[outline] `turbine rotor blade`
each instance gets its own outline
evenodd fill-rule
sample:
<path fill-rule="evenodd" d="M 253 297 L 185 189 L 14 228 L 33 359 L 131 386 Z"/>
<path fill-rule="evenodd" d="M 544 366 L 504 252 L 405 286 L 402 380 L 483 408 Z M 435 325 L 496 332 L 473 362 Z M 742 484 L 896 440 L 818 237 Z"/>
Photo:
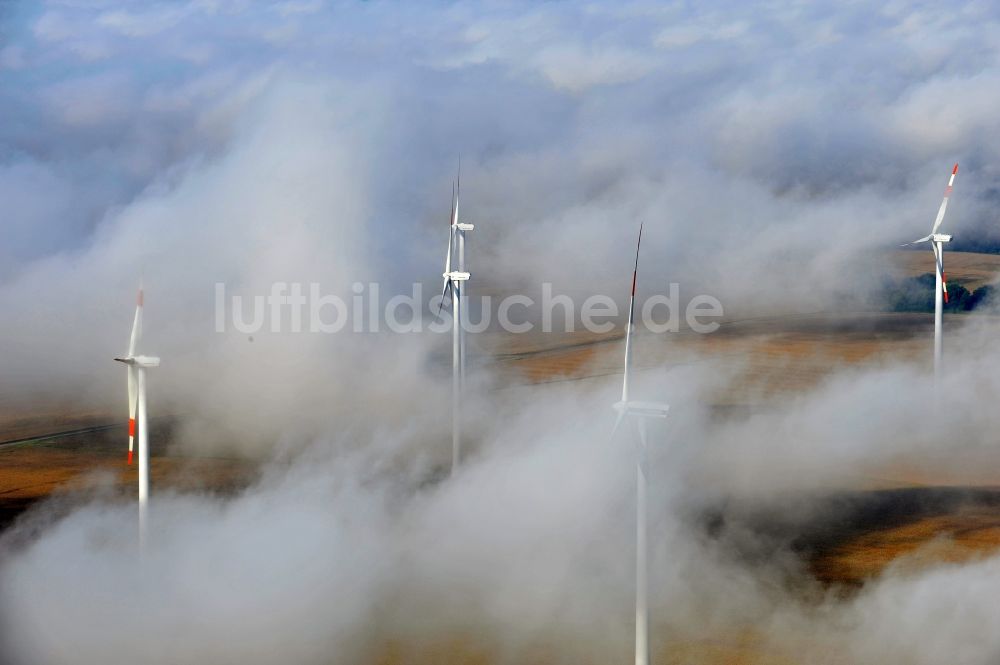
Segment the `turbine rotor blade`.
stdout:
<path fill-rule="evenodd" d="M 452 186 L 451 209 L 449 217 L 449 225 L 452 226 L 455 224 L 456 208 L 456 189 L 455 184 L 453 181 Z"/>
<path fill-rule="evenodd" d="M 452 272 L 452 262 L 454 239 L 454 230 L 450 226 L 449 231 L 449 236 L 447 250 L 445 269 L 445 273 L 449 273 Z"/>
<path fill-rule="evenodd" d="M 129 407 L 128 434 L 129 438 L 128 459 L 128 464 L 132 463 L 134 444 L 136 433 L 137 385 L 136 368 L 130 362 L 127 367 L 127 383 Z M 131 359 L 135 356 L 142 331 L 142 314 L 144 295 L 142 285 L 137 292 L 136 308 L 129 340 L 127 358 Z"/>
<path fill-rule="evenodd" d="M 943 298 L 945 303 L 949 303 L 946 275 L 943 269 L 943 257 L 942 255 L 943 251 L 939 246 L 937 242 L 932 244 L 934 250 L 936 269 L 941 276 L 941 286 L 943 293 Z"/>
<path fill-rule="evenodd" d="M 946 211 L 951 193 L 953 189 L 953 185 L 958 169 L 958 164 L 956 163 L 951 174 L 941 203 L 937 215 L 933 224 L 931 234 L 936 234 L 943 221 Z"/>
<path fill-rule="evenodd" d="M 458 221 L 458 210 L 460 194 L 461 161 L 459 156 L 456 184 L 454 191 L 454 201 L 452 221 L 453 226 L 457 225 Z"/>
<path fill-rule="evenodd" d="M 452 259 L 454 243 L 455 229 L 454 222 L 456 210 L 454 191 L 454 184 L 453 187 L 452 210 L 452 222 L 449 226 L 448 233 L 449 233 L 444 273 L 442 289 L 442 300 L 439 306 L 439 315 L 444 305 L 444 300 L 447 295 L 450 288 L 452 288 L 451 279 L 447 276 L 452 273 Z"/>
<path fill-rule="evenodd" d="M 444 280 L 441 299 L 439 306 L 438 315 L 440 315 L 444 305 L 448 292 L 453 288 L 451 279 L 446 277 Z"/>
<path fill-rule="evenodd" d="M 136 434 L 137 383 L 136 370 L 134 365 L 129 364 L 127 368 L 128 398 L 129 406 L 128 435 L 129 439 L 128 456 L 128 464 L 132 464 L 134 441 Z"/>
<path fill-rule="evenodd" d="M 613 441 L 624 419 L 626 414 L 624 409 L 620 410 L 617 417 L 610 436 Z"/>
<path fill-rule="evenodd" d="M 637 427 L 639 435 L 639 443 L 641 447 L 641 451 L 644 453 L 647 449 L 647 437 L 646 424 L 644 419 L 640 419 Z"/>
<path fill-rule="evenodd" d="M 141 338 L 142 318 L 142 311 L 144 296 L 142 286 L 137 293 L 136 309 L 130 336 L 127 357 L 131 357 L 135 355 L 138 342 Z"/>
<path fill-rule="evenodd" d="M 635 259 L 631 295 L 633 299 L 635 295 L 637 270 L 639 257 L 639 252 L 641 244 L 641 238 L 643 227 L 643 223 L 640 223 L 640 228 L 637 243 L 636 255 Z"/>
<path fill-rule="evenodd" d="M 903 247 L 915 245 L 921 243 L 928 242 L 932 239 L 932 235 L 929 235 L 902 245 L 900 246 Z"/>
<path fill-rule="evenodd" d="M 452 272 L 452 261 L 455 227 L 455 221 L 457 214 L 457 204 L 455 196 L 455 190 L 453 184 L 452 212 L 448 233 L 449 233 L 446 258 L 445 267 L 445 274 Z"/>
<path fill-rule="evenodd" d="M 634 310 L 634 304 L 637 279 L 637 272 L 643 225 L 641 222 L 638 237 L 630 296 L 629 311 L 626 331 L 625 348 L 625 362 L 623 375 L 622 402 L 627 402 L 629 397 L 629 384 L 631 360 L 631 338 L 633 330 Z"/>

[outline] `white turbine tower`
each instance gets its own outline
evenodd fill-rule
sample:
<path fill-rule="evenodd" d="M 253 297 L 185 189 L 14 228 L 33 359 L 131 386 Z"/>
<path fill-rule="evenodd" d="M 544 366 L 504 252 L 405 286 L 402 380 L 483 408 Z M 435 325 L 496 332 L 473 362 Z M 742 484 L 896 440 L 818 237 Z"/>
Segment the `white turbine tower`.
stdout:
<path fill-rule="evenodd" d="M 935 258 L 935 310 L 934 333 L 934 373 L 936 386 L 940 379 L 940 371 L 942 355 L 942 316 L 943 304 L 948 302 L 946 277 L 943 267 L 943 245 L 951 240 L 952 236 L 938 232 L 942 224 L 958 169 L 957 162 L 953 168 L 941 203 L 930 234 L 913 242 L 906 244 L 911 245 L 930 241 Z"/>
<path fill-rule="evenodd" d="M 463 283 L 469 280 L 471 274 L 465 271 L 465 232 L 473 230 L 474 225 L 458 222 L 458 213 L 460 190 L 460 169 L 457 184 L 453 189 L 452 205 L 449 223 L 449 235 L 445 267 L 443 275 L 442 304 L 450 289 L 452 299 L 453 321 L 453 371 L 452 394 L 452 453 L 451 474 L 456 473 L 460 460 L 461 438 L 461 396 L 464 391 L 464 378 L 465 374 L 464 359 L 465 353 L 463 308 Z M 453 268 L 453 256 L 457 252 L 457 270 Z"/>
<path fill-rule="evenodd" d="M 128 461 L 131 465 L 134 439 L 138 436 L 139 477 L 138 484 L 140 541 L 144 541 L 148 495 L 149 458 L 148 453 L 148 425 L 146 403 L 145 369 L 159 366 L 160 358 L 151 356 L 137 355 L 137 346 L 141 337 L 142 321 L 143 291 L 140 286 L 137 297 L 137 304 L 126 356 L 114 359 L 127 365 L 129 412 L 129 448 Z"/>
<path fill-rule="evenodd" d="M 651 418 L 664 419 L 669 409 L 668 405 L 658 403 L 634 401 L 630 396 L 630 375 L 632 352 L 632 335 L 634 331 L 634 308 L 639 250 L 641 244 L 642 224 L 640 226 L 630 298 L 628 324 L 626 332 L 624 374 L 621 400 L 613 406 L 618 413 L 612 438 L 626 420 L 632 428 L 637 447 L 636 475 L 637 483 L 636 547 L 635 665 L 647 665 L 649 661 L 648 628 L 648 604 L 647 600 L 648 586 L 646 490 L 647 484 L 647 438 L 646 421 Z"/>

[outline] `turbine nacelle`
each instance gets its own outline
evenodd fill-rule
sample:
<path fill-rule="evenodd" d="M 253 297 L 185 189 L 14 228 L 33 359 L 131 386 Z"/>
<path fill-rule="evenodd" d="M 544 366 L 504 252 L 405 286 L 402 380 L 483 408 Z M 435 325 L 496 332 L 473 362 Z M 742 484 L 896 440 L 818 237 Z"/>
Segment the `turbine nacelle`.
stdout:
<path fill-rule="evenodd" d="M 452 281 L 468 281 L 471 276 L 469 272 L 455 271 L 450 271 L 452 272 L 447 272 L 442 275 L 445 280 Z"/>
<path fill-rule="evenodd" d="M 469 223 L 459 222 L 454 225 L 458 230 L 463 231 L 470 231 L 474 229 L 474 225 Z"/>
<path fill-rule="evenodd" d="M 666 404 L 654 402 L 629 400 L 630 401 L 619 401 L 612 406 L 620 415 L 620 417 L 631 416 L 637 416 L 647 418 L 666 418 L 670 407 Z"/>
<path fill-rule="evenodd" d="M 124 358 L 114 358 L 114 360 L 132 366 L 144 368 L 152 368 L 160 366 L 160 358 L 149 356 L 141 355 L 139 356 L 131 356 Z"/>
<path fill-rule="evenodd" d="M 913 241 L 902 246 L 907 246 L 927 242 L 935 242 L 946 243 L 951 241 L 953 236 L 946 234 L 934 233 Z"/>

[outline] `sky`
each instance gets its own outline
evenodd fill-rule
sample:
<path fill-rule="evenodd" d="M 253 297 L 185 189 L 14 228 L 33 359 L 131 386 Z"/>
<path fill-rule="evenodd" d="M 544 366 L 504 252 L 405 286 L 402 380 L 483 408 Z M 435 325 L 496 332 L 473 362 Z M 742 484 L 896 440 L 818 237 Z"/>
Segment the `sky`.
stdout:
<path fill-rule="evenodd" d="M 124 412 L 124 375 L 110 359 L 124 351 L 137 283 L 147 291 L 143 351 L 164 357 L 149 379 L 152 410 L 182 416 L 178 447 L 266 459 L 263 479 L 232 500 L 185 494 L 162 496 L 151 508 L 158 531 L 145 561 L 160 573 L 147 577 L 128 529 L 132 508 L 101 494 L 68 515 L 41 508 L 0 545 L 0 655 L 15 663 L 104 662 L 123 656 L 147 662 L 365 662 L 386 640 L 437 641 L 476 634 L 499 660 L 515 662 L 541 644 L 569 662 L 627 653 L 631 571 L 618 543 L 630 541 L 631 468 L 626 449 L 606 447 L 608 387 L 497 398 L 488 375 L 477 376 L 467 404 L 479 452 L 461 478 L 427 489 L 423 484 L 448 436 L 444 335 L 216 333 L 215 284 L 242 295 L 265 294 L 274 282 L 314 282 L 346 298 L 354 282 L 378 282 L 385 295 L 439 287 L 452 183 L 461 158 L 461 215 L 477 225 L 469 240 L 473 292 L 512 293 L 550 281 L 567 292 L 625 297 L 638 225 L 645 224 L 640 290 L 664 293 L 668 283 L 717 297 L 729 312 L 759 314 L 829 310 L 888 271 L 880 252 L 927 234 L 953 163 L 961 165 L 945 227 L 959 247 L 1000 247 L 995 208 L 1000 150 L 1000 10 L 990 3 L 591 3 L 185 2 L 134 4 L 69 0 L 33 3 L 0 1 L 0 401 L 26 412 L 44 402 Z M 676 405 L 672 442 L 655 460 L 654 613 L 680 634 L 762 617 L 778 641 L 811 637 L 855 662 L 937 663 L 948 652 L 955 662 L 988 663 L 999 647 L 984 627 L 994 625 L 993 559 L 919 575 L 893 574 L 851 602 L 809 605 L 774 590 L 801 565 L 784 551 L 766 568 L 745 566 L 730 538 L 705 539 L 696 517 L 705 506 L 740 499 L 773 507 L 789 495 L 895 457 L 908 446 L 942 453 L 989 447 L 996 366 L 988 331 L 973 325 L 962 332 L 961 347 L 979 352 L 955 364 L 946 418 L 920 430 L 929 388 L 922 368 L 904 364 L 845 371 L 776 411 L 730 427 L 710 428 L 700 398 L 738 367 L 656 371 L 641 389 Z M 938 631 L 934 598 L 965 589 L 972 641 L 959 630 Z"/>

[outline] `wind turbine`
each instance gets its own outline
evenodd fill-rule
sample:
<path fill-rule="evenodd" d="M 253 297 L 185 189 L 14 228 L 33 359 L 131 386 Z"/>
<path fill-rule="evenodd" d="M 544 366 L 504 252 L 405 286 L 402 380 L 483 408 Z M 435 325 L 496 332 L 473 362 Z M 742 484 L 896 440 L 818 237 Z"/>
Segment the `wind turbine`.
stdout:
<path fill-rule="evenodd" d="M 456 473 L 460 460 L 461 436 L 461 396 L 464 391 L 465 376 L 464 359 L 465 354 L 463 306 L 462 295 L 463 283 L 470 279 L 470 273 L 465 271 L 465 233 L 474 229 L 474 224 L 462 223 L 458 221 L 458 208 L 460 192 L 460 166 L 457 181 L 453 189 L 451 213 L 449 223 L 449 235 L 443 281 L 441 308 L 450 290 L 452 298 L 453 322 L 453 370 L 452 393 L 452 453 L 451 474 Z M 457 249 L 457 270 L 453 268 L 453 259 Z"/>
<path fill-rule="evenodd" d="M 941 203 L 930 234 L 906 245 L 912 245 L 925 242 L 930 242 L 935 256 L 935 310 L 934 333 L 934 365 L 935 385 L 940 379 L 940 372 L 942 353 L 942 316 L 943 304 L 948 302 L 946 277 L 943 267 L 943 245 L 951 240 L 952 236 L 938 232 L 943 221 L 958 169 L 957 162 L 953 168 Z"/>
<path fill-rule="evenodd" d="M 618 415 L 612 434 L 612 439 L 623 423 L 627 422 L 634 429 L 633 434 L 636 438 L 637 446 L 636 474 L 637 484 L 636 535 L 636 574 L 635 665 L 648 665 L 649 659 L 648 632 L 648 600 L 647 527 L 646 494 L 647 490 L 647 419 L 665 419 L 670 406 L 660 403 L 636 401 L 630 398 L 630 374 L 632 354 L 632 335 L 634 331 L 634 310 L 639 250 L 641 243 L 642 225 L 640 225 L 632 283 L 625 343 L 625 359 L 621 400 L 614 405 Z"/>
<path fill-rule="evenodd" d="M 137 355 L 137 346 L 141 338 L 143 298 L 143 290 L 141 286 L 137 295 L 136 309 L 126 356 L 113 359 L 127 365 L 129 412 L 129 443 L 128 464 L 132 463 L 133 445 L 134 438 L 138 438 L 139 477 L 138 485 L 140 542 L 144 541 L 148 492 L 149 461 L 148 456 L 148 425 L 146 403 L 145 369 L 159 366 L 160 358 L 151 356 Z"/>

